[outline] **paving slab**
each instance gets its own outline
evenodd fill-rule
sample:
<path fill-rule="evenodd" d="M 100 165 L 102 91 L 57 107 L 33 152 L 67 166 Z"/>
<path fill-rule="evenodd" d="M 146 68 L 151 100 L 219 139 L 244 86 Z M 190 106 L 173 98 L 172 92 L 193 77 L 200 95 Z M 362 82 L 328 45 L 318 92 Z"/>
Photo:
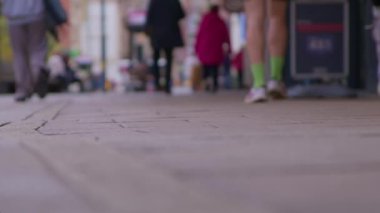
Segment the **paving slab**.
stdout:
<path fill-rule="evenodd" d="M 285 101 L 254 105 L 242 105 L 243 92 L 223 92 L 216 95 L 200 94 L 190 97 L 170 97 L 159 94 L 111 94 L 55 95 L 42 102 L 37 100 L 21 105 L 13 103 L 11 97 L 0 97 L 0 160 L 0 204 L 0 212 L 49 212 L 165 213 L 229 213 L 233 212 L 282 213 L 380 213 L 380 190 L 378 182 L 380 175 L 380 101 L 376 99 L 341 99 Z"/>
<path fill-rule="evenodd" d="M 53 172 L 49 170 L 32 154 L 28 150 L 24 148 L 22 144 L 5 138 L 0 138 L 0 212 L 9 213 L 18 213 L 22 212 L 39 213 L 65 213 L 69 212 L 78 213 L 84 213 L 97 212 L 88 205 L 86 199 L 81 197 L 77 194 L 72 192 L 62 180 Z"/>

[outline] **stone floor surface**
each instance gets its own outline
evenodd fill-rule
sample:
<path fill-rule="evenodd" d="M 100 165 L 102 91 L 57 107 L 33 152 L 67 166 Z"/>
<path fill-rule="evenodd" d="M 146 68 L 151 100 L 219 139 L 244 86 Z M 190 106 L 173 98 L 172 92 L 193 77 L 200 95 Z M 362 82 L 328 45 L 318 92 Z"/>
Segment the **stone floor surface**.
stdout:
<path fill-rule="evenodd" d="M 244 94 L 237 92 L 224 92 L 217 95 L 200 94 L 190 97 L 170 97 L 158 94 L 112 94 L 54 95 L 43 101 L 35 99 L 25 104 L 15 104 L 10 96 L 0 97 L 0 213 L 380 213 L 380 101 L 375 99 L 321 100 L 293 100 L 254 105 L 244 105 L 241 101 Z"/>

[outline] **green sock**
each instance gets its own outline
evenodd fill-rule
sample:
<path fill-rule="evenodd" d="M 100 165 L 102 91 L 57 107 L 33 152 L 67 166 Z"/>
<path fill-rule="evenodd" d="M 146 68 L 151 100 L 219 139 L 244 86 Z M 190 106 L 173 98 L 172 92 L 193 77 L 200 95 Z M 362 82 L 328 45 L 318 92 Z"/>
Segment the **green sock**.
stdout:
<path fill-rule="evenodd" d="M 265 86 L 265 79 L 264 64 L 253 64 L 251 70 L 252 68 L 253 83 L 253 88 L 261 88 Z"/>
<path fill-rule="evenodd" d="M 285 62 L 284 57 L 271 57 L 270 61 L 271 65 L 271 76 L 273 80 L 281 81 L 283 77 L 283 74 L 284 60 Z"/>

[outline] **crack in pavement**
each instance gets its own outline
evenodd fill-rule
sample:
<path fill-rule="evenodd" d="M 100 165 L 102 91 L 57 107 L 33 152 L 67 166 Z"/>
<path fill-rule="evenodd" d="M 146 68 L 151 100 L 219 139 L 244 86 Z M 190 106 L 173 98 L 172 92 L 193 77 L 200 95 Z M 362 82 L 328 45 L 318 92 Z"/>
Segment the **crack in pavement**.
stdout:
<path fill-rule="evenodd" d="M 6 123 L 1 123 L 0 126 L 0 128 L 10 125 L 12 122 L 4 122 Z M 0 213 L 1 213 L 1 212 L 0 211 Z"/>
<path fill-rule="evenodd" d="M 65 103 L 54 115 L 51 120 L 55 120 L 61 115 L 62 111 L 68 107 L 72 102 L 73 101 L 69 101 Z"/>
<path fill-rule="evenodd" d="M 122 124 L 118 122 L 114 119 L 110 120 L 112 121 L 112 123 L 123 129 L 125 129 L 125 126 Z"/>
<path fill-rule="evenodd" d="M 78 135 L 82 135 L 93 134 L 93 132 L 80 132 L 64 133 L 51 133 L 37 132 L 40 134 L 44 136 L 67 136 Z"/>
<path fill-rule="evenodd" d="M 144 134 L 149 134 L 149 132 L 148 131 L 140 130 L 136 130 L 133 132 Z"/>
<path fill-rule="evenodd" d="M 52 103 L 45 106 L 39 109 L 34 111 L 22 119 L 22 121 L 26 121 L 30 119 L 36 115 L 37 114 L 44 111 L 45 110 L 52 107 L 56 105 L 61 105 L 62 103 L 63 102 L 60 102 L 56 103 Z M 62 111 L 63 110 L 69 105 L 71 104 L 71 101 L 66 101 L 66 102 L 61 109 L 58 110 L 57 113 L 54 114 L 51 120 L 54 120 L 58 118 Z"/>
<path fill-rule="evenodd" d="M 22 121 L 26 121 L 30 119 L 40 112 L 44 111 L 46 109 L 50 108 L 52 106 L 57 105 L 57 103 L 52 103 L 54 104 L 48 104 L 48 105 L 43 107 L 39 109 L 34 111 L 28 115 L 24 118 L 23 117 Z"/>
<path fill-rule="evenodd" d="M 61 133 L 45 133 L 42 131 L 40 130 L 44 127 L 49 123 L 48 121 L 44 121 L 41 125 L 34 129 L 38 134 L 45 136 L 60 136 L 75 135 L 79 135 L 92 134 L 92 132 L 77 132 Z"/>
<path fill-rule="evenodd" d="M 44 121 L 41 125 L 35 128 L 35 131 L 40 133 L 40 129 L 47 125 L 48 123 L 48 121 Z"/>
<path fill-rule="evenodd" d="M 372 173 L 378 173 L 380 170 L 380 162 L 375 161 L 373 162 L 366 162 L 354 164 L 349 164 L 323 165 L 310 165 L 288 166 L 280 166 L 268 168 L 259 168 L 247 169 L 243 174 L 237 170 L 219 171 L 211 171 L 208 169 L 200 169 L 189 171 L 181 170 L 177 170 L 172 173 L 174 176 L 183 180 L 187 179 L 191 179 L 196 177 L 207 178 L 223 177 L 228 178 L 232 178 L 240 176 L 245 176 L 259 178 L 266 177 L 264 178 L 277 177 L 306 176 L 317 175 L 340 175 Z"/>
<path fill-rule="evenodd" d="M 71 104 L 71 101 L 67 101 L 61 108 L 60 107 L 50 120 L 53 121 L 57 119 L 60 116 L 61 112 Z M 50 122 L 47 120 L 46 119 L 43 123 L 34 129 L 37 133 L 42 134 L 40 135 L 51 136 L 48 134 L 46 134 L 41 131 L 43 127 L 44 127 Z M 55 105 L 56 104 L 52 104 L 47 106 L 42 109 L 31 114 L 33 116 L 39 112 L 50 107 Z"/>

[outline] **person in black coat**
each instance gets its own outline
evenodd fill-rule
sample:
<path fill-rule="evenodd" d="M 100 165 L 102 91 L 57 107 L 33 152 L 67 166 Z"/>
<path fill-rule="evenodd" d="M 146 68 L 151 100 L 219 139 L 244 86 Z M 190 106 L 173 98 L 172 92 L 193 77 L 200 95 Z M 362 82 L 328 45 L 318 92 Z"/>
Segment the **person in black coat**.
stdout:
<path fill-rule="evenodd" d="M 380 0 L 373 0 L 373 6 L 374 4 L 373 13 L 374 17 L 373 26 L 373 34 L 376 45 L 378 62 L 378 68 L 377 66 L 378 72 L 378 84 L 377 91 L 379 96 L 380 94 Z"/>
<path fill-rule="evenodd" d="M 171 93 L 171 70 L 173 58 L 173 52 L 174 48 L 178 47 L 182 47 L 184 44 L 179 24 L 180 20 L 184 18 L 185 14 L 183 9 L 179 0 L 150 0 L 146 27 L 146 31 L 150 38 L 152 47 L 154 51 L 154 59 L 153 70 L 155 81 L 156 90 L 161 88 L 160 81 L 160 74 L 158 62 L 162 50 L 165 52 L 167 62 L 166 65 L 166 76 L 165 74 L 166 81 L 165 90 L 167 93 Z"/>

